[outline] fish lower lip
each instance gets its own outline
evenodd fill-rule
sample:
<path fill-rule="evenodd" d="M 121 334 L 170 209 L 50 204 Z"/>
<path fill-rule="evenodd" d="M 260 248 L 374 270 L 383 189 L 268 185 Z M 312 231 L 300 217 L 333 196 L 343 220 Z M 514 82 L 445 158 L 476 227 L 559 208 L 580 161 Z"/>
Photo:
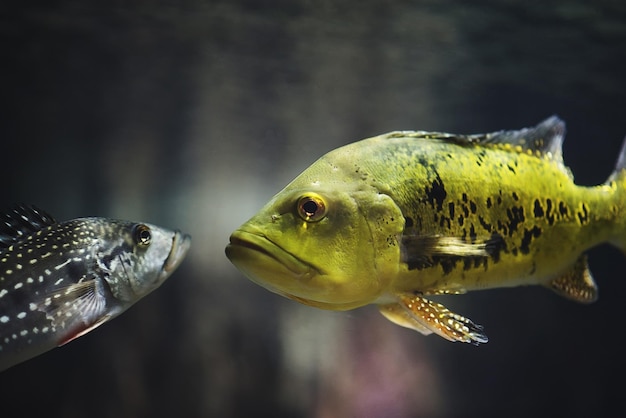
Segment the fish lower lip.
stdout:
<path fill-rule="evenodd" d="M 238 230 L 233 233 L 230 238 L 230 243 L 227 247 L 242 247 L 263 254 L 281 264 L 293 273 L 300 275 L 316 269 L 298 259 L 282 248 L 274 243 L 264 236 L 249 232 Z"/>
<path fill-rule="evenodd" d="M 172 246 L 169 254 L 163 265 L 163 270 L 168 273 L 170 273 L 175 270 L 184 258 L 190 246 L 191 242 L 191 237 L 187 234 L 183 234 L 178 231 L 176 231 L 172 240 Z"/>

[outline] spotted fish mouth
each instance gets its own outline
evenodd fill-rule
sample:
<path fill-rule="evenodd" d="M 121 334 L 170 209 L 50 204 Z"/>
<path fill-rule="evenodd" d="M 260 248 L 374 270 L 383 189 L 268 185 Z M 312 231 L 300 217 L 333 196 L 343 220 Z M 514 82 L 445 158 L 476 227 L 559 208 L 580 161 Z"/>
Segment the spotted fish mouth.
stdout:
<path fill-rule="evenodd" d="M 191 241 L 190 235 L 181 233 L 180 231 L 176 231 L 172 239 L 172 245 L 169 253 L 163 265 L 163 271 L 168 274 L 174 271 L 180 264 L 185 257 L 190 247 Z"/>
<path fill-rule="evenodd" d="M 237 230 L 230 236 L 230 243 L 226 248 L 226 255 L 235 265 L 258 262 L 258 263 L 270 261 L 277 263 L 296 275 L 301 277 L 309 275 L 318 271 L 314 267 L 302 261 L 289 253 L 263 235 L 241 230 Z"/>

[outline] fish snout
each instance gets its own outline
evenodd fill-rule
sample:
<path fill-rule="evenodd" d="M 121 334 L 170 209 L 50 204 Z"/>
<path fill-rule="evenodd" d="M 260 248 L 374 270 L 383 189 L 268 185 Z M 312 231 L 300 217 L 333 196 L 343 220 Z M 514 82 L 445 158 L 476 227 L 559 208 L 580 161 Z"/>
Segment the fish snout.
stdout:
<path fill-rule="evenodd" d="M 172 240 L 172 245 L 169 253 L 163 265 L 163 271 L 167 273 L 173 272 L 180 264 L 185 257 L 190 247 L 191 243 L 191 236 L 182 232 L 177 230 L 174 233 Z"/>

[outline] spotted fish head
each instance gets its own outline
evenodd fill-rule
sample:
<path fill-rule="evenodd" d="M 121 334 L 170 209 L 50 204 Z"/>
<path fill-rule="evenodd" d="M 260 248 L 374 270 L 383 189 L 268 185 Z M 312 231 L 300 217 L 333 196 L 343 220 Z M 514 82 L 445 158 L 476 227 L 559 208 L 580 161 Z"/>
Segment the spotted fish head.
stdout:
<path fill-rule="evenodd" d="M 124 221 L 114 221 L 106 219 L 89 219 L 84 222 L 101 223 L 100 228 L 104 234 L 96 234 L 99 244 L 95 248 L 94 258 L 100 271 L 109 285 L 113 296 L 122 303 L 132 303 L 158 288 L 180 264 L 187 254 L 191 240 L 190 236 L 177 231 L 173 231 L 154 225 L 146 223 L 136 223 Z"/>
<path fill-rule="evenodd" d="M 177 231 L 172 231 L 150 224 L 100 218 L 80 218 L 57 223 L 50 215 L 34 207 L 21 205 L 0 216 L 0 371 L 80 337 L 117 316 L 163 283 L 181 263 L 190 246 L 190 237 Z"/>

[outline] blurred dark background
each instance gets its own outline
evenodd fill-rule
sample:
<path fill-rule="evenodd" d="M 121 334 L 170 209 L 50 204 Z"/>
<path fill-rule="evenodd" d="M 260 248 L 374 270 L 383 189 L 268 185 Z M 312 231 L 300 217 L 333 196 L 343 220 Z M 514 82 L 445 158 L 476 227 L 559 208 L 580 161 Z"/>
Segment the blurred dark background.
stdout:
<path fill-rule="evenodd" d="M 521 2 L 496 0 L 360 1 L 301 0 L 64 1 L 35 5 L 17 1 L 0 4 L 0 113 L 2 207 L 18 202 L 35 203 L 61 220 L 91 215 L 140 220 L 191 232 L 194 243 L 186 261 L 163 286 L 116 319 L 80 339 L 0 374 L 1 416 L 90 417 L 354 417 L 593 416 L 625 416 L 623 333 L 626 261 L 620 252 L 605 244 L 590 252 L 590 266 L 601 289 L 598 303 L 582 306 L 538 287 L 481 291 L 449 299 L 450 308 L 483 324 L 491 342 L 479 347 L 453 344 L 435 336 L 426 337 L 387 322 L 372 306 L 340 314 L 308 308 L 270 293 L 246 280 L 223 256 L 230 232 L 254 214 L 271 196 L 322 154 L 345 143 L 393 130 L 434 130 L 469 133 L 522 128 L 557 113 L 568 125 L 563 157 L 581 185 L 601 184 L 612 170 L 626 130 L 626 2 L 605 0 Z"/>

